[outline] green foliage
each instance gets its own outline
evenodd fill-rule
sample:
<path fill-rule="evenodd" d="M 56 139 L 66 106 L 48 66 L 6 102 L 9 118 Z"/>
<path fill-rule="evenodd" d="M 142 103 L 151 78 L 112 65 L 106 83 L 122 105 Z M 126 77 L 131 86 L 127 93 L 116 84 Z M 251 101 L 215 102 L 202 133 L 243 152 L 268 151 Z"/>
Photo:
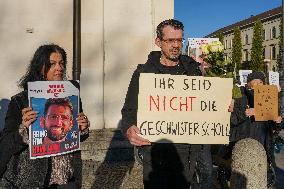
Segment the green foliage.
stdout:
<path fill-rule="evenodd" d="M 185 48 L 185 50 L 183 54 L 186 55 L 188 55 L 188 51 L 189 45 L 188 42 Z"/>
<path fill-rule="evenodd" d="M 241 32 L 239 27 L 235 27 L 234 30 L 234 34 L 232 50 L 232 64 L 234 65 L 235 69 L 236 75 L 238 75 L 238 71 L 241 69 L 242 53 L 242 49 L 241 36 Z"/>
<path fill-rule="evenodd" d="M 277 67 L 277 69 L 280 70 L 282 69 L 282 62 L 281 51 L 283 47 L 282 41 L 283 39 L 283 30 L 282 25 L 283 27 L 282 18 L 281 20 L 281 24 L 280 22 L 279 29 L 280 33 L 278 45 L 279 45 L 279 53 L 277 57 L 277 63 L 276 61 Z"/>
<path fill-rule="evenodd" d="M 217 34 L 217 38 L 218 37 L 220 42 L 223 44 L 224 44 L 224 36 L 221 32 Z"/>
<path fill-rule="evenodd" d="M 253 33 L 253 38 L 251 52 L 251 58 L 250 69 L 253 71 L 264 71 L 264 62 L 263 51 L 263 47 L 262 42 L 263 44 L 262 33 L 262 24 L 260 20 L 256 21 L 256 22 L 254 26 Z"/>
<path fill-rule="evenodd" d="M 242 94 L 240 88 L 235 85 L 233 85 L 232 94 L 232 96 L 235 100 L 237 98 L 241 98 L 242 96 Z"/>
<path fill-rule="evenodd" d="M 219 41 L 214 41 L 206 45 L 203 45 L 201 46 L 202 52 L 201 58 L 207 63 L 209 63 L 211 67 L 208 73 L 211 76 L 220 76 L 225 74 L 226 72 L 225 68 L 224 53 L 223 54 L 224 48 L 221 42 Z"/>
<path fill-rule="evenodd" d="M 205 62 L 210 64 L 210 66 L 211 66 L 209 70 L 207 70 L 206 77 L 210 77 L 233 78 L 233 67 L 234 67 L 232 63 L 224 60 L 224 48 L 222 43 L 223 43 L 224 36 L 220 33 L 218 34 L 219 41 L 212 42 L 206 45 L 202 45 L 201 47 L 202 51 L 203 52 L 201 57 L 202 57 Z M 232 94 L 232 98 L 239 98 L 241 97 L 241 93 L 240 88 L 239 88 L 235 85 L 233 85 Z"/>
<path fill-rule="evenodd" d="M 215 57 L 211 59 L 213 60 L 217 60 L 216 61 L 213 65 L 211 63 L 211 67 L 209 71 L 208 72 L 209 75 L 212 76 L 220 76 L 225 74 L 226 72 L 225 68 L 223 62 L 224 64 L 224 60 L 222 55 L 221 54 L 223 53 L 214 53 L 212 57 Z M 219 57 L 221 58 L 218 58 Z"/>

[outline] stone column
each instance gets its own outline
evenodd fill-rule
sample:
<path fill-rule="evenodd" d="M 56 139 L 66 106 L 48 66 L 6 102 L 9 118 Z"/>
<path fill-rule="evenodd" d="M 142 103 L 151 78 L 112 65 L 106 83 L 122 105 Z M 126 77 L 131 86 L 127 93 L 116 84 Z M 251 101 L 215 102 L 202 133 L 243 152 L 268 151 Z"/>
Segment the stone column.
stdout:
<path fill-rule="evenodd" d="M 237 142 L 233 150 L 232 159 L 232 172 L 230 186 L 231 189 L 238 189 L 242 188 L 247 189 L 263 189 L 267 188 L 267 158 L 265 150 L 263 146 L 257 140 L 247 138 Z"/>

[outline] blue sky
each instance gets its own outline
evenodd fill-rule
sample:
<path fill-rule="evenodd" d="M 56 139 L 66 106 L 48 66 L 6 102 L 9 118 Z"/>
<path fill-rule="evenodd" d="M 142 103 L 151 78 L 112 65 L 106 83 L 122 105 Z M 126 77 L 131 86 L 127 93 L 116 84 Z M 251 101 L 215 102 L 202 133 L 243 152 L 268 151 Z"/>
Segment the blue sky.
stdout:
<path fill-rule="evenodd" d="M 250 17 L 252 15 L 256 15 L 266 11 L 277 7 L 282 5 L 282 0 L 174 0 L 174 17 L 179 20 L 183 22 L 185 26 L 185 40 L 189 37 L 202 37 L 215 31 L 223 27 L 237 22 Z"/>

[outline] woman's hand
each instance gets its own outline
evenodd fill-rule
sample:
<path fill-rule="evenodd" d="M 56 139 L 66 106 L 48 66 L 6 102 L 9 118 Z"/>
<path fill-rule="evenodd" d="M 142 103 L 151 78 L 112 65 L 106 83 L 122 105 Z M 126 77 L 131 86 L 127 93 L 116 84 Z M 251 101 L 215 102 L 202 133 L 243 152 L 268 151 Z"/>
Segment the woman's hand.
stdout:
<path fill-rule="evenodd" d="M 89 122 L 87 116 L 82 112 L 80 113 L 78 113 L 78 115 L 76 119 L 79 126 L 80 131 L 82 131 L 88 128 L 89 128 Z"/>
<path fill-rule="evenodd" d="M 22 111 L 22 124 L 25 128 L 29 128 L 29 127 L 33 121 L 34 122 L 37 119 L 38 113 L 37 111 L 33 111 L 31 107 L 26 107 L 28 108 L 23 108 Z"/>
<path fill-rule="evenodd" d="M 279 116 L 274 120 L 274 122 L 279 123 L 283 122 L 282 121 L 282 117 L 280 116 Z"/>
<path fill-rule="evenodd" d="M 234 101 L 236 100 L 232 99 L 230 104 L 228 108 L 228 112 L 233 112 L 234 108 Z"/>
<path fill-rule="evenodd" d="M 246 109 L 245 113 L 247 117 L 254 116 L 255 114 L 254 108 L 249 108 L 247 109 Z"/>

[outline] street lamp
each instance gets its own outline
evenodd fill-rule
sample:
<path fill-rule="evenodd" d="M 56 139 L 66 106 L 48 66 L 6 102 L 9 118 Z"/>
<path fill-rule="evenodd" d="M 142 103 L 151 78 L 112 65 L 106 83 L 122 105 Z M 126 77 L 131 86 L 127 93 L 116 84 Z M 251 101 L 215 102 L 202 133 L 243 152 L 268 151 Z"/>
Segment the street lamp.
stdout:
<path fill-rule="evenodd" d="M 269 67 L 271 60 L 269 59 L 264 59 L 265 72 L 267 75 L 268 77 Z"/>

